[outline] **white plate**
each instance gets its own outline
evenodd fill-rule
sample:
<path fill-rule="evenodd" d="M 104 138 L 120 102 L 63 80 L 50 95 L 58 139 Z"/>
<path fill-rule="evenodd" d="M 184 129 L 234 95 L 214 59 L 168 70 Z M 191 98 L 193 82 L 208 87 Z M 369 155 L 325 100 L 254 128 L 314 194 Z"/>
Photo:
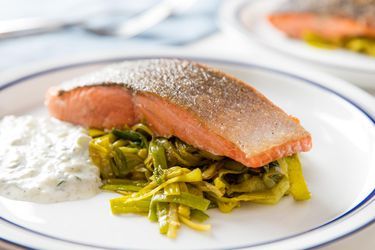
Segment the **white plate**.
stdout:
<path fill-rule="evenodd" d="M 375 58 L 341 49 L 331 50 L 316 48 L 308 45 L 302 41 L 291 39 L 286 36 L 273 27 L 267 19 L 267 16 L 280 6 L 284 0 L 270 0 L 266 1 L 258 0 L 233 0 L 224 2 L 221 9 L 221 16 L 224 21 L 226 26 L 245 36 L 249 40 L 256 42 L 282 54 L 294 57 L 307 63 L 311 63 L 321 67 L 321 69 L 338 74 L 341 77 L 345 77 L 354 82 L 366 87 L 375 88 L 373 80 L 375 76 Z M 352 77 L 349 72 L 353 74 Z"/>
<path fill-rule="evenodd" d="M 291 197 L 286 197 L 277 205 L 273 206 L 248 204 L 229 214 L 223 214 L 215 210 L 209 210 L 210 222 L 213 227 L 211 233 L 198 233 L 182 226 L 177 239 L 171 240 L 159 234 L 157 224 L 151 223 L 145 218 L 137 215 L 113 216 L 110 211 L 108 200 L 115 194 L 102 193 L 92 199 L 70 202 L 43 205 L 0 198 L 0 238 L 5 241 L 33 248 L 56 249 L 82 249 L 86 248 L 129 249 L 235 249 L 255 247 L 274 249 L 285 249 L 306 248 L 323 245 L 357 231 L 373 222 L 375 217 L 374 187 L 375 181 L 375 128 L 374 124 L 375 106 L 374 99 L 352 86 L 338 79 L 305 69 L 298 69 L 298 73 L 257 64 L 248 64 L 208 58 L 194 58 L 194 59 L 220 68 L 250 83 L 289 113 L 299 117 L 303 124 L 313 135 L 314 146 L 312 151 L 302 155 L 305 176 L 313 196 L 311 200 L 306 202 L 295 202 Z M 68 64 L 36 71 L 26 75 L 22 75 L 0 86 L 0 115 L 33 113 L 37 115 L 47 115 L 43 103 L 44 93 L 49 86 L 96 69 L 114 61 L 141 58 L 134 57 L 114 58 Z"/>

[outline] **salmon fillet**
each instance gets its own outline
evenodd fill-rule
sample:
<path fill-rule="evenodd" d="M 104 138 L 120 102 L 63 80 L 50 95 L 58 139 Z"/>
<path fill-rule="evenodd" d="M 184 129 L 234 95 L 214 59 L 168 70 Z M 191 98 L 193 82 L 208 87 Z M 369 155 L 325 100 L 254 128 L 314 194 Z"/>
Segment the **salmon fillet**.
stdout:
<path fill-rule="evenodd" d="M 333 40 L 342 38 L 361 37 L 366 37 L 375 38 L 375 0 L 289 0 L 284 2 L 280 9 L 271 14 L 268 18 L 271 24 L 284 33 L 293 38 L 301 39 L 305 33 L 312 33 L 326 39 Z"/>
<path fill-rule="evenodd" d="M 175 136 L 185 142 L 214 154 L 226 156 L 235 160 L 249 167 L 260 167 L 279 158 L 299 152 L 310 150 L 312 144 L 310 135 L 298 122 L 272 103 L 256 90 L 242 81 L 220 71 L 191 61 L 174 59 L 154 59 L 150 60 L 129 61 L 110 66 L 93 74 L 72 80 L 49 90 L 46 97 L 46 104 L 51 114 L 58 119 L 87 127 L 104 128 L 122 127 L 126 125 L 132 125 L 142 120 L 146 122 L 157 135 L 168 137 Z"/>

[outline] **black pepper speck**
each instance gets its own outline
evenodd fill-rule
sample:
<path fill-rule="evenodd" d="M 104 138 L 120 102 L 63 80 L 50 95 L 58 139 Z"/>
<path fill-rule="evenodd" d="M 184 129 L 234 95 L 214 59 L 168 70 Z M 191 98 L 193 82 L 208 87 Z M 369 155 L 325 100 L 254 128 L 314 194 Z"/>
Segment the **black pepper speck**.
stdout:
<path fill-rule="evenodd" d="M 301 126 L 295 122 L 284 112 L 251 86 L 236 78 L 213 68 L 186 60 L 172 59 L 153 59 L 149 60 L 127 61 L 109 66 L 97 72 L 63 83 L 58 93 L 60 94 L 78 87 L 105 85 L 121 85 L 135 93 L 143 92 L 155 94 L 174 104 L 190 111 L 197 117 L 213 132 L 222 136 L 236 145 L 249 157 L 262 152 L 274 146 L 280 145 L 286 142 L 299 139 L 310 134 Z"/>

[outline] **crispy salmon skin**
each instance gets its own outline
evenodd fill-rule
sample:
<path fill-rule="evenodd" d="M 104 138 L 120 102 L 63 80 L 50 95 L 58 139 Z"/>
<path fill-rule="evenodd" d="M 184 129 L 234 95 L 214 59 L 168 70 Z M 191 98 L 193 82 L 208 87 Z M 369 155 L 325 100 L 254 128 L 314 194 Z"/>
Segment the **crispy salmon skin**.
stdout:
<path fill-rule="evenodd" d="M 305 33 L 313 33 L 327 39 L 337 39 L 355 37 L 364 37 L 375 38 L 375 0 L 285 0 L 280 6 L 280 8 L 268 16 L 269 20 L 275 27 L 289 36 L 295 38 L 302 38 Z"/>
<path fill-rule="evenodd" d="M 47 93 L 46 102 L 50 113 L 58 119 L 87 127 L 106 128 L 120 127 L 134 124 L 144 119 L 158 136 L 175 136 L 196 147 L 218 155 L 223 155 L 242 163 L 249 167 L 260 167 L 279 158 L 299 152 L 311 150 L 311 136 L 301 125 L 252 87 L 238 79 L 213 68 L 186 60 L 172 59 L 151 59 L 149 60 L 128 61 L 110 66 L 92 74 L 66 82 L 59 86 L 51 88 Z"/>

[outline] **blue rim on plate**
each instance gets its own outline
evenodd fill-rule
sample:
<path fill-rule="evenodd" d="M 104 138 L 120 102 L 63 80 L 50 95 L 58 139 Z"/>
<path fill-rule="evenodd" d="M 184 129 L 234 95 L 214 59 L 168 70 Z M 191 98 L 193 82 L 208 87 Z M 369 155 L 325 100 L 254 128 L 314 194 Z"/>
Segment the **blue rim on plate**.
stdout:
<path fill-rule="evenodd" d="M 177 56 L 177 58 L 181 58 L 208 63 L 237 66 L 245 68 L 252 68 L 270 72 L 299 80 L 323 90 L 331 93 L 346 101 L 348 103 L 353 106 L 368 118 L 372 122 L 375 128 L 375 118 L 352 100 L 333 90 L 316 82 L 294 74 L 275 69 L 249 63 L 239 62 L 226 60 L 195 57 L 185 57 Z M 29 74 L 22 77 L 6 83 L 0 86 L 0 91 L 2 91 L 13 86 L 20 84 L 24 81 L 43 75 L 54 72 L 71 68 L 91 65 L 96 64 L 114 63 L 126 60 L 136 60 L 158 58 L 173 58 L 170 56 L 131 56 L 127 57 L 122 57 L 75 63 L 59 66 Z M 375 192 L 375 186 L 374 189 L 360 202 L 348 211 L 333 219 L 323 224 L 300 233 L 295 234 L 273 240 L 261 242 L 249 245 L 243 245 L 229 248 L 232 249 L 240 249 L 261 246 L 297 237 L 325 227 L 344 218 L 354 214 L 374 202 Z M 72 244 L 80 246 L 115 250 L 124 249 L 103 246 L 74 241 L 53 236 L 33 230 L 6 219 L 0 216 L 0 220 L 28 232 L 50 239 Z M 361 230 L 375 222 L 375 216 L 362 225 L 348 232 L 335 237 L 331 239 L 309 247 L 309 249 L 323 246 L 336 241 L 353 234 Z M 29 249 L 33 249 L 31 247 L 7 240 L 0 237 L 0 240 L 9 243 L 15 244 L 16 246 L 25 247 Z"/>
<path fill-rule="evenodd" d="M 304 60 L 306 60 L 312 63 L 317 64 L 323 65 L 329 67 L 343 70 L 348 70 L 357 72 L 362 73 L 370 74 L 374 74 L 374 71 L 365 69 L 355 69 L 348 67 L 340 65 L 335 65 L 319 61 L 319 62 L 316 61 L 312 59 L 299 57 L 296 55 L 292 54 L 288 54 L 287 52 L 280 50 L 268 45 L 261 42 L 260 39 L 252 37 L 253 38 L 250 38 L 255 40 L 261 45 L 288 56 L 292 55 L 294 58 L 298 58 Z M 236 7 L 234 15 L 234 22 L 241 28 L 238 28 L 235 24 L 234 26 L 240 33 L 245 32 L 247 37 L 247 35 L 248 29 L 246 28 L 241 19 L 241 14 L 244 9 L 248 6 L 250 1 L 244 0 Z"/>

